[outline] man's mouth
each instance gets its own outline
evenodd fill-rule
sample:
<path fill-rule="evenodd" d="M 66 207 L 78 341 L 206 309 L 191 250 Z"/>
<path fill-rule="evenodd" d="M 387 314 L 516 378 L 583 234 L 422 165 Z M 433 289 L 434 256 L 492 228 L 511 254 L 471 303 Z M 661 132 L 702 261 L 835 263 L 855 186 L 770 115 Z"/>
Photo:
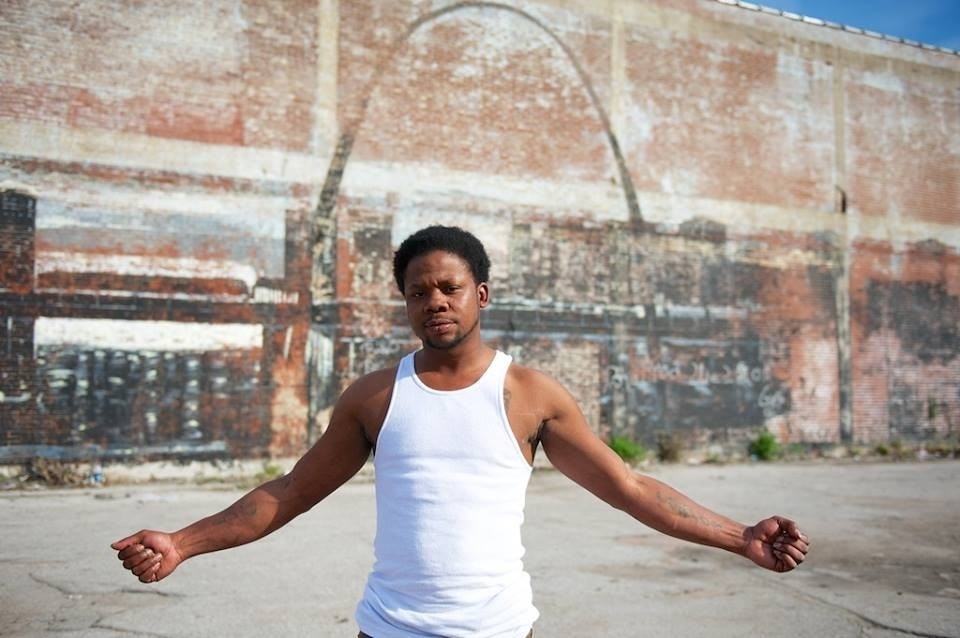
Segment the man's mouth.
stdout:
<path fill-rule="evenodd" d="M 425 327 L 431 332 L 438 334 L 442 334 L 444 333 L 453 327 L 454 323 L 453 321 L 442 319 L 433 319 L 426 322 Z"/>

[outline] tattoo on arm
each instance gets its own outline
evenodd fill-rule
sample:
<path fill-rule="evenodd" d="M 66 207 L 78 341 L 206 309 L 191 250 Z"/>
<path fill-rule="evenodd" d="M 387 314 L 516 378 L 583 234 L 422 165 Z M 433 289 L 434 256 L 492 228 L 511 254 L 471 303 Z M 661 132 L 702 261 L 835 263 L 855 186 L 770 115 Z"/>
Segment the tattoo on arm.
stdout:
<path fill-rule="evenodd" d="M 669 510 L 681 518 L 692 519 L 704 526 L 716 529 L 723 527 L 719 522 L 701 514 L 697 514 L 691 510 L 688 506 L 669 495 L 666 496 L 659 492 L 657 492 L 657 499 L 666 505 Z"/>
<path fill-rule="evenodd" d="M 217 526 L 227 526 L 233 524 L 239 517 L 235 507 L 230 507 L 214 516 L 213 523 Z"/>
<path fill-rule="evenodd" d="M 215 515 L 212 520 L 213 524 L 217 526 L 222 526 L 232 524 L 239 521 L 243 518 L 254 516 L 257 511 L 257 507 L 256 503 L 245 500 L 241 500 L 225 510 Z"/>
<path fill-rule="evenodd" d="M 503 395 L 503 400 L 505 411 L 509 411 L 510 404 L 512 395 L 510 391 L 504 386 Z"/>

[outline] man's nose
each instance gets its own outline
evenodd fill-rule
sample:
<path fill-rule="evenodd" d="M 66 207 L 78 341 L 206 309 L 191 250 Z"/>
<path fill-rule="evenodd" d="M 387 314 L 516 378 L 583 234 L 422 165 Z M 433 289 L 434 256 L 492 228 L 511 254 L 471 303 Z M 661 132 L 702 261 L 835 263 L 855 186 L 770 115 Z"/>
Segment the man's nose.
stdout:
<path fill-rule="evenodd" d="M 427 310 L 433 312 L 441 311 L 447 308 L 447 304 L 446 297 L 441 290 L 434 290 L 429 293 L 428 297 Z"/>

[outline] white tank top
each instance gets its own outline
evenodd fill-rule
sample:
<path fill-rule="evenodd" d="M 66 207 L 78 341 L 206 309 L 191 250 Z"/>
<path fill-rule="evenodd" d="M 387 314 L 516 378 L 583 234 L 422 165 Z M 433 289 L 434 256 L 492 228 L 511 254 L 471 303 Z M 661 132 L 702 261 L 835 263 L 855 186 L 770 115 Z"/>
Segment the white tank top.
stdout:
<path fill-rule="evenodd" d="M 504 380 L 512 358 L 499 351 L 482 377 L 470 387 L 449 392 L 430 389 L 416 376 L 413 353 L 404 357 L 400 362 L 388 411 L 378 438 L 375 455 L 377 530 L 374 546 L 375 562 L 355 616 L 361 631 L 375 638 L 421 638 L 426 637 L 523 638 L 539 615 L 533 604 L 529 575 L 523 570 L 521 531 L 526 490 L 531 470 L 507 421 L 503 400 Z"/>

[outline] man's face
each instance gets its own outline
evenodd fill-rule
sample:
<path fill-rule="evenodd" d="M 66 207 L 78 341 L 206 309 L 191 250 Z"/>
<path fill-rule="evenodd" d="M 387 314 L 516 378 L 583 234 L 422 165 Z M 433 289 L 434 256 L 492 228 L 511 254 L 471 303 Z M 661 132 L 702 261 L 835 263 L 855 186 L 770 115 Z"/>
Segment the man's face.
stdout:
<path fill-rule="evenodd" d="M 445 350 L 454 348 L 469 337 L 478 338 L 479 311 L 489 304 L 489 291 L 486 283 L 476 284 L 469 266 L 463 259 L 451 253 L 437 250 L 421 255 L 410 261 L 404 275 L 404 295 L 408 319 L 414 332 L 426 348 Z"/>

